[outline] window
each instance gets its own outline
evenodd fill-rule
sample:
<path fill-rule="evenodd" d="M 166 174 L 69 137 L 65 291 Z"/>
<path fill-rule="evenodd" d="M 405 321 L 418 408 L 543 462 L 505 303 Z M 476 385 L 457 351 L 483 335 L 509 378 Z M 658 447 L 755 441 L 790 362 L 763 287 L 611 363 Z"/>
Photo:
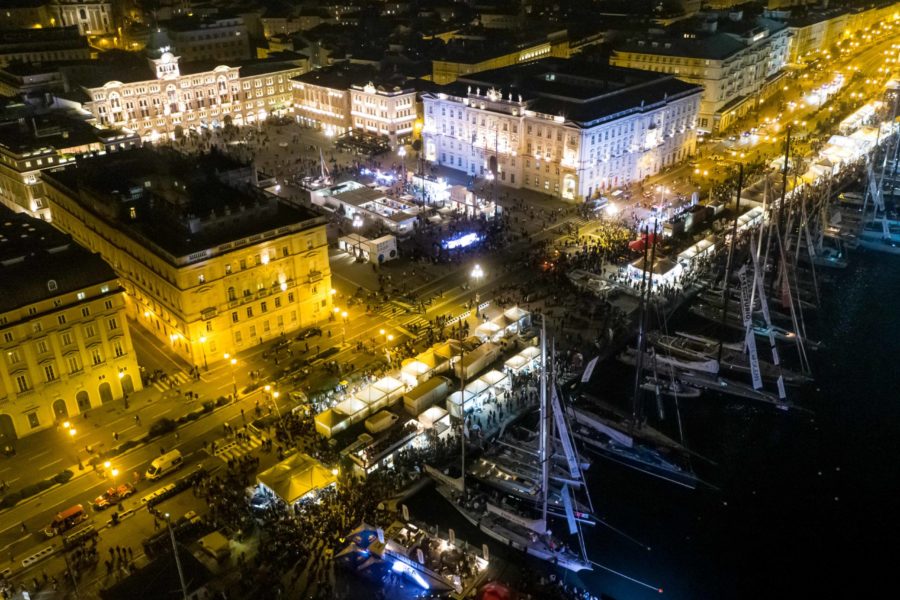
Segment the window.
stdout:
<path fill-rule="evenodd" d="M 39 418 L 36 412 L 27 413 L 29 425 L 32 429 L 37 429 L 40 425 Z"/>
<path fill-rule="evenodd" d="M 94 326 L 91 324 L 84 326 L 84 331 L 85 337 L 90 338 L 94 337 L 96 336 L 96 332 Z"/>
<path fill-rule="evenodd" d="M 245 270 L 247 267 L 246 263 L 246 259 L 241 259 L 240 262 L 240 266 L 241 270 Z"/>
<path fill-rule="evenodd" d="M 240 331 L 235 331 L 234 334 L 234 338 L 235 344 L 240 345 L 242 342 L 242 335 Z"/>
<path fill-rule="evenodd" d="M 261 307 L 261 312 L 266 313 L 267 311 L 267 304 L 264 300 L 261 304 L 260 309 Z"/>
<path fill-rule="evenodd" d="M 118 329 L 118 325 L 116 317 L 112 317 L 107 320 L 108 329 L 111 331 Z"/>
<path fill-rule="evenodd" d="M 204 274 L 200 274 L 199 276 L 198 274 L 198 284 L 204 284 L 205 282 L 205 276 Z"/>
<path fill-rule="evenodd" d="M 82 316 L 84 317 L 88 317 L 90 314 L 90 308 L 88 307 L 82 307 L 81 312 Z"/>
<path fill-rule="evenodd" d="M 252 307 L 248 307 L 246 310 L 246 311 L 247 318 L 252 318 L 253 316 L 253 312 Z"/>
<path fill-rule="evenodd" d="M 15 365 L 21 362 L 21 357 L 18 350 L 10 350 L 7 354 L 8 361 L 10 365 Z"/>
<path fill-rule="evenodd" d="M 230 263 L 225 265 L 225 274 L 227 275 L 232 273 L 232 266 Z"/>
<path fill-rule="evenodd" d="M 249 329 L 249 335 L 251 339 L 256 337 L 256 327 L 254 326 L 250 326 Z"/>
<path fill-rule="evenodd" d="M 30 390 L 30 385 L 26 374 L 22 374 L 15 377 L 17 389 L 19 393 L 24 393 Z"/>
<path fill-rule="evenodd" d="M 43 354 L 47 353 L 48 351 L 48 346 L 46 340 L 39 340 L 36 344 L 38 352 L 38 353 Z"/>
<path fill-rule="evenodd" d="M 100 289 L 101 294 L 105 294 L 105 293 L 109 292 L 109 286 L 107 285 L 102 285 Z"/>
<path fill-rule="evenodd" d="M 235 311 L 236 312 L 232 312 L 232 321 L 233 323 L 237 323 L 239 321 L 239 317 L 237 312 Z"/>
<path fill-rule="evenodd" d="M 116 357 L 121 357 L 125 355 L 125 352 L 120 339 L 116 339 L 113 344 L 114 353 Z"/>
<path fill-rule="evenodd" d="M 293 303 L 294 301 L 294 296 L 293 292 L 292 292 L 288 294 L 288 301 L 289 303 Z"/>
<path fill-rule="evenodd" d="M 103 357 L 101 352 L 99 348 L 93 348 L 91 351 L 91 356 L 92 364 L 96 366 L 103 363 Z"/>
<path fill-rule="evenodd" d="M 274 305 L 276 309 L 281 307 L 281 299 L 280 297 L 276 297 L 274 300 Z"/>
<path fill-rule="evenodd" d="M 73 354 L 67 358 L 67 363 L 69 371 L 72 374 L 80 372 L 82 369 L 80 358 L 77 354 Z"/>
<path fill-rule="evenodd" d="M 4 341 L 8 343 L 13 341 L 14 337 L 12 332 L 4 332 Z"/>
<path fill-rule="evenodd" d="M 264 320 L 263 327 L 264 333 L 269 333 L 270 331 L 270 324 L 268 318 L 265 322 Z"/>
<path fill-rule="evenodd" d="M 35 333 L 39 333 L 42 332 L 42 327 L 41 323 L 38 321 L 33 323 L 32 328 Z"/>
<path fill-rule="evenodd" d="M 46 382 L 51 382 L 57 380 L 57 375 L 55 371 L 55 368 L 53 364 L 49 364 L 44 366 L 44 374 Z"/>
<path fill-rule="evenodd" d="M 113 309 L 113 301 L 111 300 L 107 300 L 104 305 L 106 310 L 110 310 Z"/>
<path fill-rule="evenodd" d="M 66 318 L 64 314 L 61 314 L 57 316 L 58 324 L 60 325 L 64 325 L 66 322 Z"/>
<path fill-rule="evenodd" d="M 228 299 L 229 301 L 233 301 L 236 300 L 236 292 L 234 287 L 229 287 L 227 291 Z"/>
<path fill-rule="evenodd" d="M 72 337 L 70 332 L 64 332 L 61 336 L 61 341 L 64 346 L 68 346 L 72 344 Z"/>

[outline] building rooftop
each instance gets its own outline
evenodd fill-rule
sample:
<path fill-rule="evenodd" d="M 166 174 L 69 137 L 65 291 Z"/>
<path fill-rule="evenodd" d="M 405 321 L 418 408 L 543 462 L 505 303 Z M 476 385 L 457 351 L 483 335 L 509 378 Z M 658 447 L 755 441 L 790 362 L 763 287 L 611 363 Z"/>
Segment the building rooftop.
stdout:
<path fill-rule="evenodd" d="M 294 81 L 332 89 L 347 90 L 354 85 L 361 86 L 371 82 L 378 88 L 390 90 L 399 85 L 407 87 L 404 76 L 384 76 L 376 67 L 369 65 L 363 65 L 346 62 L 341 62 L 334 65 L 314 70 L 291 79 Z"/>
<path fill-rule="evenodd" d="M 306 227 L 319 225 L 318 215 L 307 209 L 286 205 L 275 196 L 256 187 L 255 168 L 214 151 L 203 155 L 189 157 L 172 150 L 141 149 L 81 159 L 74 165 L 43 174 L 46 182 L 66 188 L 87 210 L 151 248 L 157 248 L 166 260 L 181 263 L 180 259 L 196 253 L 284 227 L 299 225 Z"/>
<path fill-rule="evenodd" d="M 29 216 L 24 213 L 15 213 L 0 204 L 0 279 L 3 283 L 3 292 L 0 296 L 0 312 L 5 312 L 116 279 L 113 269 L 97 254 L 92 253 L 46 222 Z"/>
<path fill-rule="evenodd" d="M 724 60 L 744 49 L 747 45 L 727 33 L 713 33 L 705 35 L 698 34 L 694 37 L 687 37 L 671 35 L 638 40 L 630 40 L 616 47 L 618 51 L 635 53 L 720 60 Z"/>
<path fill-rule="evenodd" d="M 528 110 L 549 115 L 562 117 L 576 125 L 583 126 L 629 111 L 642 111 L 662 102 L 690 95 L 702 93 L 702 87 L 681 81 L 668 74 L 614 67 L 604 67 L 581 61 L 554 58 L 463 76 L 453 83 L 435 88 L 440 92 L 466 98 L 472 91 L 485 96 L 491 88 L 497 91 L 502 102 L 511 98 L 516 103 L 521 96 Z"/>
<path fill-rule="evenodd" d="M 76 148 L 92 144 L 103 144 L 104 139 L 122 132 L 111 130 L 100 130 L 80 120 L 67 117 L 56 112 L 6 123 L 0 123 L 0 146 L 15 154 L 20 155 L 45 149 L 62 150 Z"/>

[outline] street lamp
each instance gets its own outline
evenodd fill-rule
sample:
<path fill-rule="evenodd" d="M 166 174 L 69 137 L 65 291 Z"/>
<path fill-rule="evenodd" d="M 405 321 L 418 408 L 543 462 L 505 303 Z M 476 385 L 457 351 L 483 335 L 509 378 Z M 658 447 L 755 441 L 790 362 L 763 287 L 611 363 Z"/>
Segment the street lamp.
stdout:
<path fill-rule="evenodd" d="M 232 358 L 229 353 L 224 353 L 224 359 L 229 362 L 231 367 L 231 371 L 233 387 L 233 394 L 236 401 L 237 399 L 237 390 L 235 374 L 234 367 L 236 366 L 237 362 L 236 358 Z"/>
<path fill-rule="evenodd" d="M 207 340 L 206 336 L 201 336 L 199 340 L 203 356 L 204 364 L 204 369 L 208 372 L 208 364 L 205 349 L 205 345 Z"/>
<path fill-rule="evenodd" d="M 480 283 L 480 281 L 484 276 L 484 272 L 480 265 L 481 264 L 475 264 L 471 272 L 471 277 L 475 280 L 476 286 Z M 479 302 L 480 298 L 478 293 L 476 291 L 475 298 L 475 303 Z"/>
<path fill-rule="evenodd" d="M 183 572 L 174 534 L 169 513 L 165 513 L 165 518 L 169 531 L 174 555 L 184 600 L 188 600 L 188 595 Z"/>
<path fill-rule="evenodd" d="M 403 180 L 405 185 L 406 179 L 406 165 L 405 158 L 407 154 L 405 146 L 401 146 L 398 150 L 398 156 L 402 159 L 403 167 Z"/>

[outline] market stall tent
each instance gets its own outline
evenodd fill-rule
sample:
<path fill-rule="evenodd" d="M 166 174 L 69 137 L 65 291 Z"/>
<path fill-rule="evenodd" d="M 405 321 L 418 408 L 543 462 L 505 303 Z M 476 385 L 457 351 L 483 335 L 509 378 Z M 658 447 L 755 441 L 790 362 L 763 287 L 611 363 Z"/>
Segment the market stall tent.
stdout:
<path fill-rule="evenodd" d="M 329 469 L 310 456 L 303 453 L 297 453 L 278 463 L 257 476 L 258 483 L 273 493 L 286 503 L 290 505 L 310 494 L 326 488 L 336 483 L 336 475 Z"/>

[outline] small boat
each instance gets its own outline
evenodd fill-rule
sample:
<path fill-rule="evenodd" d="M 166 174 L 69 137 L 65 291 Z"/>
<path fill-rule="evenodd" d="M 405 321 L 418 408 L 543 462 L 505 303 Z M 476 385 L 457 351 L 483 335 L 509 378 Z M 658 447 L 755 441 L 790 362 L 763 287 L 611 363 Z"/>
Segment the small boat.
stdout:
<path fill-rule="evenodd" d="M 718 361 L 714 359 L 687 360 L 668 355 L 658 353 L 651 348 L 644 352 L 644 359 L 641 366 L 645 370 L 653 370 L 662 366 L 682 370 L 686 370 L 713 373 L 717 373 L 719 369 Z M 632 366 L 636 365 L 637 351 L 633 348 L 628 348 L 617 357 L 619 361 Z"/>
<path fill-rule="evenodd" d="M 701 393 L 699 389 L 683 384 L 678 380 L 651 375 L 645 377 L 640 386 L 642 390 L 665 396 L 677 398 L 693 398 L 700 397 Z"/>

